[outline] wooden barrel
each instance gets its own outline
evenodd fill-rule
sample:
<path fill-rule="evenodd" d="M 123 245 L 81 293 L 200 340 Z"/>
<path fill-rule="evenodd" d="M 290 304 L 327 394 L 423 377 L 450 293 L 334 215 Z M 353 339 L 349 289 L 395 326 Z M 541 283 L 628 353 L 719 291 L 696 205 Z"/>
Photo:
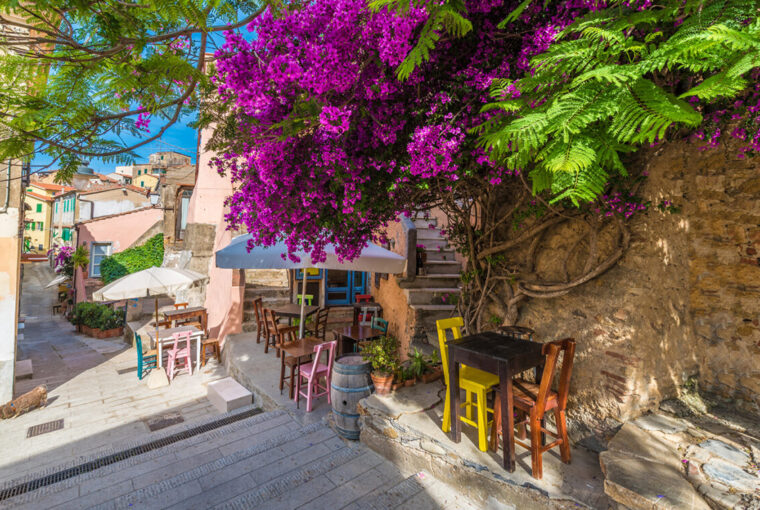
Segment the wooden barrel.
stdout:
<path fill-rule="evenodd" d="M 357 409 L 358 402 L 372 393 L 373 389 L 370 375 L 371 367 L 369 362 L 363 360 L 361 355 L 354 354 L 343 356 L 334 361 L 331 382 L 331 396 L 332 408 L 338 434 L 347 439 L 354 440 L 359 440 L 360 427 L 358 422 L 359 416 Z"/>

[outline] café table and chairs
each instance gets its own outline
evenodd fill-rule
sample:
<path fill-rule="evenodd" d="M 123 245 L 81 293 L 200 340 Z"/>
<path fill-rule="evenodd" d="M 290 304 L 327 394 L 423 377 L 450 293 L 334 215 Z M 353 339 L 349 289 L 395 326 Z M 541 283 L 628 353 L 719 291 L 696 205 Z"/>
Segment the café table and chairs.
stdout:
<path fill-rule="evenodd" d="M 194 307 L 188 307 L 186 302 L 174 305 L 176 309 L 164 311 L 163 313 L 165 320 L 171 322 L 171 327 L 188 326 L 196 326 L 205 332 L 207 329 L 207 313 L 206 308 L 198 306 Z"/>
<path fill-rule="evenodd" d="M 518 373 L 544 366 L 541 380 L 546 396 L 541 397 L 551 409 L 555 405 L 561 408 L 564 419 L 564 405 L 567 393 L 558 392 L 556 397 L 550 398 L 549 388 L 555 367 L 551 365 L 549 355 L 555 349 L 544 344 L 493 332 L 485 332 L 466 336 L 456 335 L 451 339 L 445 341 L 446 353 L 442 348 L 442 355 L 448 358 L 444 365 L 448 394 L 447 405 L 451 423 L 451 439 L 455 442 L 461 441 L 461 411 L 460 394 L 462 375 L 469 375 L 474 368 L 496 377 L 483 382 L 489 384 L 489 390 L 498 390 L 494 413 L 498 412 L 497 425 L 503 438 L 503 467 L 512 473 L 515 468 L 515 407 L 531 416 L 530 408 L 536 406 L 528 403 L 530 392 L 522 381 L 512 382 Z M 562 446 L 569 455 L 569 445 L 564 437 L 545 448 L 542 443 L 542 434 L 548 432 L 540 425 L 530 433 L 539 439 L 533 443 L 545 450 L 550 447 Z M 488 424 L 487 415 L 490 410 L 483 405 L 483 409 L 478 409 L 479 425 Z M 537 448 L 532 455 L 534 462 L 534 476 L 540 476 L 540 466 L 535 465 L 536 457 L 540 457 L 541 450 Z M 484 436 L 479 426 L 479 447 L 483 450 L 482 440 Z M 573 356 L 569 344 L 565 353 L 570 352 L 570 357 L 563 359 L 563 364 Z M 540 415 L 536 409 L 533 413 L 533 426 Z M 566 437 L 566 432 L 560 430 L 558 435 Z M 566 374 L 568 384 L 570 372 L 568 368 Z M 513 389 L 518 383 L 517 392 Z"/>
<path fill-rule="evenodd" d="M 201 349 L 203 338 L 205 332 L 199 328 L 191 325 L 192 326 L 182 326 L 163 329 L 147 328 L 146 333 L 149 337 L 152 345 L 156 346 L 157 361 L 159 369 L 163 367 L 163 362 L 162 358 L 163 350 L 168 346 L 173 345 L 174 341 L 174 333 L 180 333 L 189 332 L 190 337 L 189 341 L 195 343 L 196 356 L 196 371 L 200 371 L 201 365 Z"/>
<path fill-rule="evenodd" d="M 351 326 L 347 326 L 333 330 L 338 342 L 338 356 L 350 352 L 355 352 L 364 343 L 380 337 L 386 333 L 382 330 L 373 328 L 369 326 L 362 326 L 355 325 Z"/>
<path fill-rule="evenodd" d="M 287 303 L 289 304 L 282 305 L 272 308 L 278 317 L 288 318 L 290 324 L 293 325 L 293 319 L 299 319 L 301 311 L 301 305 L 296 303 Z M 306 304 L 304 307 L 304 317 L 307 318 L 316 313 L 319 309 L 319 307 Z"/>
<path fill-rule="evenodd" d="M 542 344 L 542 354 L 545 359 L 542 373 L 538 384 L 522 379 L 515 379 L 512 384 L 514 405 L 522 419 L 517 424 L 520 439 L 525 439 L 526 425 L 530 434 L 528 443 L 515 439 L 514 442 L 530 451 L 532 463 L 532 476 L 538 479 L 542 479 L 542 454 L 552 448 L 559 446 L 561 458 L 564 463 L 570 463 L 571 455 L 566 422 L 566 408 L 576 344 L 572 337 Z M 496 398 L 494 408 L 494 420 L 491 435 L 491 449 L 496 452 L 502 427 L 501 398 Z M 547 412 L 553 412 L 555 424 L 557 429 L 556 433 L 546 429 L 544 417 Z M 550 389 L 556 373 L 561 352 L 562 361 L 557 392 Z M 551 436 L 555 440 L 546 446 L 545 435 Z"/>

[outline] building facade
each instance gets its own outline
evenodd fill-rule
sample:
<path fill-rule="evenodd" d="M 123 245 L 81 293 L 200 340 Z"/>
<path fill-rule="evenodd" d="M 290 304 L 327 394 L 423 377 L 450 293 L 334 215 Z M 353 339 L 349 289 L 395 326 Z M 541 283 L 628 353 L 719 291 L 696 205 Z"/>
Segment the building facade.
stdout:
<path fill-rule="evenodd" d="M 24 228 L 24 238 L 23 251 L 26 253 L 38 253 L 45 254 L 50 249 L 53 205 L 54 197 L 47 195 L 39 194 L 27 188 L 25 195 L 24 202 L 26 206 Z"/>

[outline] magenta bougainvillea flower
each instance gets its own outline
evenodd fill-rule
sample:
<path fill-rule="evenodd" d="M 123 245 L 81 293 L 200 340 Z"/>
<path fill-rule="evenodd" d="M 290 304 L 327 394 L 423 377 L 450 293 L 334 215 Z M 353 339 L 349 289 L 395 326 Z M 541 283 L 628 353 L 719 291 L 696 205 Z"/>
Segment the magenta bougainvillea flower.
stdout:
<path fill-rule="evenodd" d="M 598 0 L 566 0 L 546 6 L 536 1 L 513 23 L 501 30 L 496 27 L 518 3 L 493 0 L 465 0 L 467 15 L 474 28 L 463 38 L 441 37 L 427 62 L 420 64 L 405 82 L 397 80 L 395 70 L 414 46 L 420 28 L 427 18 L 427 10 L 412 5 L 404 14 L 385 10 L 372 13 L 364 0 L 315 0 L 276 16 L 268 10 L 247 28 L 256 35 L 251 41 L 234 32 L 227 33 L 225 45 L 217 52 L 215 81 L 219 97 L 234 115 L 233 131 L 215 163 L 219 171 L 228 173 L 235 185 L 226 218 L 231 229 L 244 228 L 252 234 L 253 243 L 267 245 L 283 239 L 291 252 L 301 249 L 309 251 L 315 261 L 323 260 L 325 243 L 334 243 L 340 259 L 352 259 L 401 213 L 423 209 L 432 195 L 452 189 L 455 182 L 464 177 L 482 179 L 483 186 L 496 186 L 518 174 L 496 166 L 478 145 L 472 128 L 486 121 L 492 113 L 481 111 L 495 78 L 517 78 L 529 70 L 529 57 L 545 50 L 562 29 L 582 14 L 607 6 Z"/>

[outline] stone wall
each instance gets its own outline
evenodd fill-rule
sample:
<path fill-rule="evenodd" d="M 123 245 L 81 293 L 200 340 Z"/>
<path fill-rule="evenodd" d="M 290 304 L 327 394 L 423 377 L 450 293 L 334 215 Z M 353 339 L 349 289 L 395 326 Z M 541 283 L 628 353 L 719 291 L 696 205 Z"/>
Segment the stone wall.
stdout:
<path fill-rule="evenodd" d="M 649 174 L 642 195 L 656 205 L 665 197 L 681 209 L 678 213 L 661 212 L 654 207 L 631 222 L 631 246 L 619 264 L 600 277 L 560 298 L 527 301 L 522 307 L 518 323 L 535 329 L 539 339 L 547 340 L 573 336 L 578 342 L 572 381 L 570 417 L 580 434 L 588 427 L 599 431 L 657 406 L 661 400 L 678 395 L 686 384 L 696 380 L 702 387 L 756 411 L 760 410 L 760 270 L 756 244 L 760 242 L 760 161 L 736 159 L 729 147 L 700 152 L 695 145 L 669 144 L 641 156 Z M 550 253 L 574 241 L 570 228 L 546 239 Z"/>

